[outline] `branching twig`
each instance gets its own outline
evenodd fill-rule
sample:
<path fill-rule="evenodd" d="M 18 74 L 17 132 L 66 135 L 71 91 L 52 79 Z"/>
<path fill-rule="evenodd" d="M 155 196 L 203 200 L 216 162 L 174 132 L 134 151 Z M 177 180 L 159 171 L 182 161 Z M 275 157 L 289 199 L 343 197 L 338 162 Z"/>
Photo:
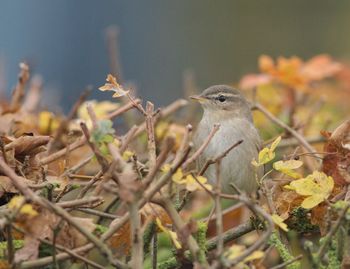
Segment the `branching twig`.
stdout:
<path fill-rule="evenodd" d="M 182 166 L 183 170 L 186 167 L 198 158 L 206 148 L 210 142 L 211 140 L 219 129 L 220 128 L 220 124 L 215 124 L 213 127 L 213 128 L 205 140 L 202 144 L 192 156 L 186 160 L 186 161 Z"/>
<path fill-rule="evenodd" d="M 203 167 L 201 169 L 198 175 L 203 175 L 210 165 L 215 163 L 221 160 L 232 150 L 236 147 L 240 145 L 243 141 L 244 140 L 239 140 L 231 146 L 221 154 L 214 159 L 212 160 L 207 160 Z"/>
<path fill-rule="evenodd" d="M 101 253 L 105 254 L 109 261 L 114 264 L 115 260 L 112 256 L 110 251 L 105 244 L 94 235 L 90 233 L 90 232 L 80 225 L 80 223 L 73 218 L 62 208 L 42 198 L 37 195 L 23 182 L 23 178 L 19 176 L 0 158 L 0 167 L 3 173 L 11 179 L 16 187 L 27 199 L 44 207 L 48 209 L 65 220 L 82 234 L 91 242 L 96 246 Z M 118 264 L 122 264 L 121 262 L 117 262 Z"/>
<path fill-rule="evenodd" d="M 320 247 L 316 255 L 317 259 L 316 260 L 320 261 L 324 255 L 333 237 L 337 231 L 339 229 L 340 225 L 345 218 L 347 212 L 350 207 L 350 203 L 347 203 L 347 204 L 342 210 L 340 213 L 339 217 L 335 223 L 331 228 L 330 230 L 324 238 Z"/>
<path fill-rule="evenodd" d="M 286 130 L 297 139 L 302 146 L 309 152 L 315 154 L 315 156 L 319 156 L 316 153 L 316 151 L 307 141 L 304 137 L 292 128 L 286 124 L 276 117 L 263 106 L 261 104 L 257 103 L 255 104 L 255 108 L 259 110 L 261 112 L 269 119 L 273 122 Z"/>
<path fill-rule="evenodd" d="M 151 102 L 147 102 L 146 107 L 146 127 L 148 142 L 148 160 L 150 169 L 154 169 L 153 168 L 156 164 L 156 147 L 155 140 L 154 123 L 155 123 L 153 114 L 154 112 L 154 106 Z"/>

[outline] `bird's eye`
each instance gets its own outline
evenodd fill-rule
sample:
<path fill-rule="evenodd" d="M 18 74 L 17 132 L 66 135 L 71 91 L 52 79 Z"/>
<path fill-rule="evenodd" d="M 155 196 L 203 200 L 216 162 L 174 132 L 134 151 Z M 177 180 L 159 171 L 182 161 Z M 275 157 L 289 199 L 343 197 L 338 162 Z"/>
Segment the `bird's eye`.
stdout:
<path fill-rule="evenodd" d="M 222 102 L 226 101 L 226 97 L 222 95 L 220 95 L 217 97 L 217 101 L 218 99 L 221 103 Z"/>

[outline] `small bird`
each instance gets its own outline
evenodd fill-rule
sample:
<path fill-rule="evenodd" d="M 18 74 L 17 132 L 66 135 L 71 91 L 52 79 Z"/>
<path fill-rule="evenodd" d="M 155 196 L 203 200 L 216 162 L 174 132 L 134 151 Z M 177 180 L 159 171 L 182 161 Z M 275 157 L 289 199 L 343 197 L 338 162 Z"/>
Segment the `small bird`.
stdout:
<path fill-rule="evenodd" d="M 223 85 L 215 85 L 206 89 L 199 95 L 189 97 L 199 102 L 204 110 L 202 118 L 198 126 L 193 139 L 194 144 L 196 148 L 203 144 L 215 124 L 220 124 L 220 128 L 211 140 L 208 146 L 199 157 L 197 163 L 197 168 L 200 170 L 208 159 L 214 159 L 239 140 L 244 140 L 241 144 L 228 153 L 226 157 L 222 159 L 220 168 L 221 182 L 221 189 L 223 193 L 235 193 L 232 183 L 242 191 L 248 194 L 254 193 L 257 189 L 257 185 L 256 175 L 260 178 L 263 172 L 263 167 L 257 170 L 251 163 L 254 158 L 257 159 L 258 153 L 260 149 L 261 140 L 257 130 L 254 125 L 252 116 L 250 103 L 245 98 L 239 91 L 229 86 Z M 205 175 L 210 183 L 215 185 L 216 181 L 216 165 L 212 165 L 206 170 Z"/>

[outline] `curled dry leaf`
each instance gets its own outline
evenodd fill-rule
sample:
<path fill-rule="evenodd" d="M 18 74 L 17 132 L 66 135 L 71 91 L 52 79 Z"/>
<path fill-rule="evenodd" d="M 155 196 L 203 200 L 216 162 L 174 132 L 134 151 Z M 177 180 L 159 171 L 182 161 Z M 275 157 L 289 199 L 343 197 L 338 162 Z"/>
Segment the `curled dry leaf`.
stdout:
<path fill-rule="evenodd" d="M 112 97 L 121 97 L 127 94 L 129 91 L 124 90 L 124 88 L 118 83 L 116 78 L 110 74 L 109 73 L 106 79 L 107 83 L 99 88 L 99 90 L 104 91 L 113 91 L 114 93 Z"/>
<path fill-rule="evenodd" d="M 8 151 L 12 149 L 16 150 L 15 151 L 15 156 L 35 155 L 43 150 L 41 146 L 45 145 L 49 142 L 50 138 L 49 136 L 40 136 L 24 135 L 12 141 L 12 142 L 6 145 L 5 146 L 5 150 Z"/>
<path fill-rule="evenodd" d="M 322 169 L 327 175 L 332 176 L 336 184 L 343 185 L 350 183 L 350 120 L 347 120 L 337 128 L 332 134 L 328 134 L 328 138 L 326 144 L 325 142 L 324 151 L 328 153 L 324 156 Z"/>
<path fill-rule="evenodd" d="M 13 184 L 12 181 L 9 177 L 5 176 L 0 176 L 0 197 L 1 197 L 6 193 L 18 193 L 18 191 Z"/>

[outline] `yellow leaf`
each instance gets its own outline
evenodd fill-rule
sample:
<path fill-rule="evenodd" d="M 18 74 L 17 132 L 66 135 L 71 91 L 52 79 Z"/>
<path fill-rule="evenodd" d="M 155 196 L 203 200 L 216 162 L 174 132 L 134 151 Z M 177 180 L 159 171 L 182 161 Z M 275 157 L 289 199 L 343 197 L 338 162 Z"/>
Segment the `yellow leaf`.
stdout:
<path fill-rule="evenodd" d="M 298 194 L 302 196 L 307 196 L 303 201 L 301 205 L 303 208 L 310 209 L 316 206 L 328 198 L 332 191 L 334 186 L 334 182 L 332 177 L 326 175 L 325 173 L 317 171 L 312 172 L 314 173 L 304 178 L 292 181 L 290 184 L 285 186 L 286 189 L 293 190 Z"/>
<path fill-rule="evenodd" d="M 270 151 L 274 152 L 281 140 L 281 136 L 279 136 L 279 138 L 278 136 L 272 144 L 271 143 Z"/>
<path fill-rule="evenodd" d="M 43 111 L 39 113 L 38 118 L 39 116 L 38 122 L 38 126 L 40 134 L 49 134 L 56 130 L 58 127 L 60 123 L 60 121 L 54 115 L 54 114 L 48 111 Z"/>
<path fill-rule="evenodd" d="M 278 161 L 274 163 L 273 164 L 273 168 L 276 170 L 289 176 L 297 179 L 302 177 L 300 174 L 292 170 L 300 168 L 302 166 L 303 162 L 298 160 L 289 160 L 287 161 Z"/>
<path fill-rule="evenodd" d="M 171 167 L 171 165 L 170 164 L 167 164 L 163 165 L 163 167 L 161 169 L 162 172 L 166 173 L 170 171 Z"/>
<path fill-rule="evenodd" d="M 271 217 L 275 224 L 281 228 L 283 230 L 287 232 L 288 231 L 288 227 L 287 224 L 284 223 L 283 221 L 284 221 L 279 215 L 275 214 L 274 213 Z"/>
<path fill-rule="evenodd" d="M 157 123 L 155 130 L 155 134 L 157 138 L 161 140 L 162 139 L 163 139 L 167 132 L 168 131 L 169 123 L 165 121 L 160 121 L 162 122 Z"/>
<path fill-rule="evenodd" d="M 246 263 L 253 260 L 260 259 L 263 257 L 264 257 L 265 253 L 263 251 L 257 250 L 259 251 L 255 251 L 250 255 L 244 259 L 245 264 Z"/>
<path fill-rule="evenodd" d="M 173 181 L 179 184 L 183 184 L 184 180 L 183 181 L 183 176 L 184 176 L 181 168 L 180 168 L 173 174 L 172 179 Z"/>
<path fill-rule="evenodd" d="M 211 190 L 212 190 L 212 186 L 211 185 L 206 183 L 207 181 L 207 179 L 205 177 L 201 176 L 197 176 L 196 179 L 190 174 L 186 176 L 185 180 L 186 188 L 187 190 L 192 192 L 196 190 L 202 189 L 201 183 L 206 189 Z M 200 184 L 195 180 L 197 179 L 201 184 Z"/>
<path fill-rule="evenodd" d="M 173 243 L 177 249 L 181 249 L 182 247 L 178 239 L 178 237 L 176 233 L 172 231 L 171 231 L 162 225 L 161 221 L 157 216 L 156 221 L 156 223 L 160 230 L 169 235 Z"/>
<path fill-rule="evenodd" d="M 266 147 L 261 150 L 258 155 L 258 160 L 257 162 L 254 158 L 251 163 L 255 166 L 258 167 L 263 165 L 269 162 L 275 158 L 275 152 L 274 152 L 281 140 L 281 136 L 280 136 L 275 139 L 275 141 L 271 144 L 270 148 Z"/>
<path fill-rule="evenodd" d="M 19 212 L 19 213 L 28 215 L 32 217 L 39 215 L 37 214 L 39 213 L 35 210 L 33 208 L 31 204 L 25 203 L 25 198 L 22 196 L 16 196 L 12 198 L 8 204 L 8 208 L 13 210 L 17 210 L 20 208 L 21 208 Z"/>
<path fill-rule="evenodd" d="M 130 157 L 134 155 L 135 155 L 135 153 L 131 151 L 127 150 L 123 152 L 122 157 L 125 161 L 129 160 Z"/>
<path fill-rule="evenodd" d="M 246 248 L 245 246 L 241 245 L 232 245 L 227 251 L 224 255 L 228 258 L 226 259 L 232 260 L 240 256 Z M 255 251 L 250 255 L 243 260 L 243 263 L 262 258 L 264 256 L 264 252 L 262 251 L 256 250 L 258 251 Z M 240 264 L 242 264 L 241 262 Z"/>
<path fill-rule="evenodd" d="M 119 104 L 117 103 L 107 101 L 103 101 L 99 102 L 95 100 L 90 100 L 86 102 L 85 102 L 81 105 L 80 105 L 77 113 L 79 118 L 86 121 L 91 119 L 90 118 L 90 117 L 87 110 L 87 105 L 89 104 L 94 111 L 97 119 L 105 119 L 108 114 L 109 113 L 119 108 Z"/>

